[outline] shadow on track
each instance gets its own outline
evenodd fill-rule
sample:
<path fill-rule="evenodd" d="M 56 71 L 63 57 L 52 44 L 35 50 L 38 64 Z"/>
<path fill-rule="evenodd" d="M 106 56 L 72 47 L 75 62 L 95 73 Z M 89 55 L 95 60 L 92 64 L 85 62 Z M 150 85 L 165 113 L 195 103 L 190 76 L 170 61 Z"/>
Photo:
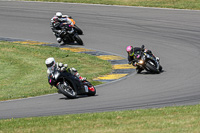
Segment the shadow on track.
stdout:
<path fill-rule="evenodd" d="M 83 98 L 95 97 L 99 95 L 92 96 L 84 95 L 81 95 L 77 96 L 77 98 L 73 99 L 72 99 L 65 97 L 59 98 L 59 100 L 74 100 L 78 99 Z"/>

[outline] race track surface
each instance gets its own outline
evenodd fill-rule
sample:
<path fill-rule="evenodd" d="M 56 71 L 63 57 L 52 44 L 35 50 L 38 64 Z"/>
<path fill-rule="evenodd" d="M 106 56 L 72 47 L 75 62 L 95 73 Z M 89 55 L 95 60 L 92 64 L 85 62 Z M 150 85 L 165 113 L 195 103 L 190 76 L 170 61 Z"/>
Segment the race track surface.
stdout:
<path fill-rule="evenodd" d="M 93 97 L 83 97 L 70 100 L 59 94 L 55 94 L 25 99 L 0 102 L 0 119 L 39 116 L 92 112 L 96 112 L 145 108 L 151 108 L 178 105 L 183 105 L 198 104 L 200 100 L 200 21 L 200 11 L 160 9 L 148 8 L 129 7 L 109 6 L 91 5 L 77 4 L 26 2 L 4 1 L 0 1 L 0 37 L 5 37 L 29 40 L 56 43 L 56 40 L 49 26 L 51 17 L 58 11 L 71 15 L 76 20 L 77 24 L 84 32 L 82 38 L 86 48 L 96 49 L 113 53 L 126 57 L 127 55 L 125 50 L 128 45 L 138 46 L 145 45 L 148 49 L 152 50 L 155 55 L 160 57 L 160 61 L 164 69 L 163 73 L 157 75 L 149 74 L 137 74 L 133 73 L 126 78 L 115 82 L 97 87 L 97 95 Z"/>

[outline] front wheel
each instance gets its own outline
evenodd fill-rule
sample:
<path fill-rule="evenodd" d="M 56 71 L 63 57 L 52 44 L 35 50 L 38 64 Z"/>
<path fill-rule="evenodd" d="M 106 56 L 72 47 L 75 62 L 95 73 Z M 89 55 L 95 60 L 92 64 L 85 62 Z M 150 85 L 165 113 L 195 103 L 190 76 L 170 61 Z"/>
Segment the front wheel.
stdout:
<path fill-rule="evenodd" d="M 76 25 L 74 25 L 74 29 L 76 30 L 79 35 L 83 35 L 83 31 Z"/>
<path fill-rule="evenodd" d="M 75 90 L 74 92 L 74 90 L 69 83 L 65 82 L 64 83 L 60 83 L 57 87 L 58 88 L 60 93 L 61 93 L 67 97 L 71 99 L 73 99 L 77 97 L 77 94 Z"/>
<path fill-rule="evenodd" d="M 159 73 L 159 72 L 156 68 L 154 64 L 153 66 L 153 62 L 148 61 L 146 64 L 146 69 L 147 67 L 149 71 L 153 73 Z"/>
<path fill-rule="evenodd" d="M 81 38 L 76 34 L 74 36 L 75 41 L 80 45 L 83 45 L 83 42 Z"/>

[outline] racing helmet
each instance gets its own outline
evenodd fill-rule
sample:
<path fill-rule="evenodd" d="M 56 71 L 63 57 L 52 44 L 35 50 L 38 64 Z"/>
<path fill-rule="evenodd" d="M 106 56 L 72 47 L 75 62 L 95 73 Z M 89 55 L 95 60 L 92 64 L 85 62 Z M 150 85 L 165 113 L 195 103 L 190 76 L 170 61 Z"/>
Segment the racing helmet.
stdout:
<path fill-rule="evenodd" d="M 129 56 L 133 56 L 134 54 L 134 50 L 132 46 L 127 46 L 126 50 L 129 55 Z"/>
<path fill-rule="evenodd" d="M 48 58 L 47 58 L 45 62 L 46 65 L 48 70 L 50 71 L 54 71 L 54 70 L 56 63 L 54 58 L 52 57 Z"/>
<path fill-rule="evenodd" d="M 62 17 L 62 13 L 61 12 L 57 12 L 56 15 L 59 19 L 60 18 Z"/>

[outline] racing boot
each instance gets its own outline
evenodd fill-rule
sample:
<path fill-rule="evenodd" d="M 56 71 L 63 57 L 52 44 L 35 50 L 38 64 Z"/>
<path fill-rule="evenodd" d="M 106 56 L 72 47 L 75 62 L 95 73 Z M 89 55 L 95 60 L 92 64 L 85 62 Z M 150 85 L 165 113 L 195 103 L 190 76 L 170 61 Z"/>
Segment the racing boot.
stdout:
<path fill-rule="evenodd" d="M 81 81 L 85 81 L 87 79 L 85 77 L 81 77 L 80 75 L 75 68 L 70 68 L 70 72 L 74 75 L 77 76 L 80 80 Z"/>
<path fill-rule="evenodd" d="M 85 77 L 81 77 L 80 75 L 79 79 L 82 81 L 86 81 L 86 78 Z"/>
<path fill-rule="evenodd" d="M 57 39 L 58 44 L 59 43 L 63 42 L 62 41 L 62 40 L 59 36 Z"/>
<path fill-rule="evenodd" d="M 86 78 L 81 76 L 80 75 L 77 71 L 75 75 L 76 76 L 80 79 L 80 81 L 84 82 L 82 81 L 86 81 Z"/>

